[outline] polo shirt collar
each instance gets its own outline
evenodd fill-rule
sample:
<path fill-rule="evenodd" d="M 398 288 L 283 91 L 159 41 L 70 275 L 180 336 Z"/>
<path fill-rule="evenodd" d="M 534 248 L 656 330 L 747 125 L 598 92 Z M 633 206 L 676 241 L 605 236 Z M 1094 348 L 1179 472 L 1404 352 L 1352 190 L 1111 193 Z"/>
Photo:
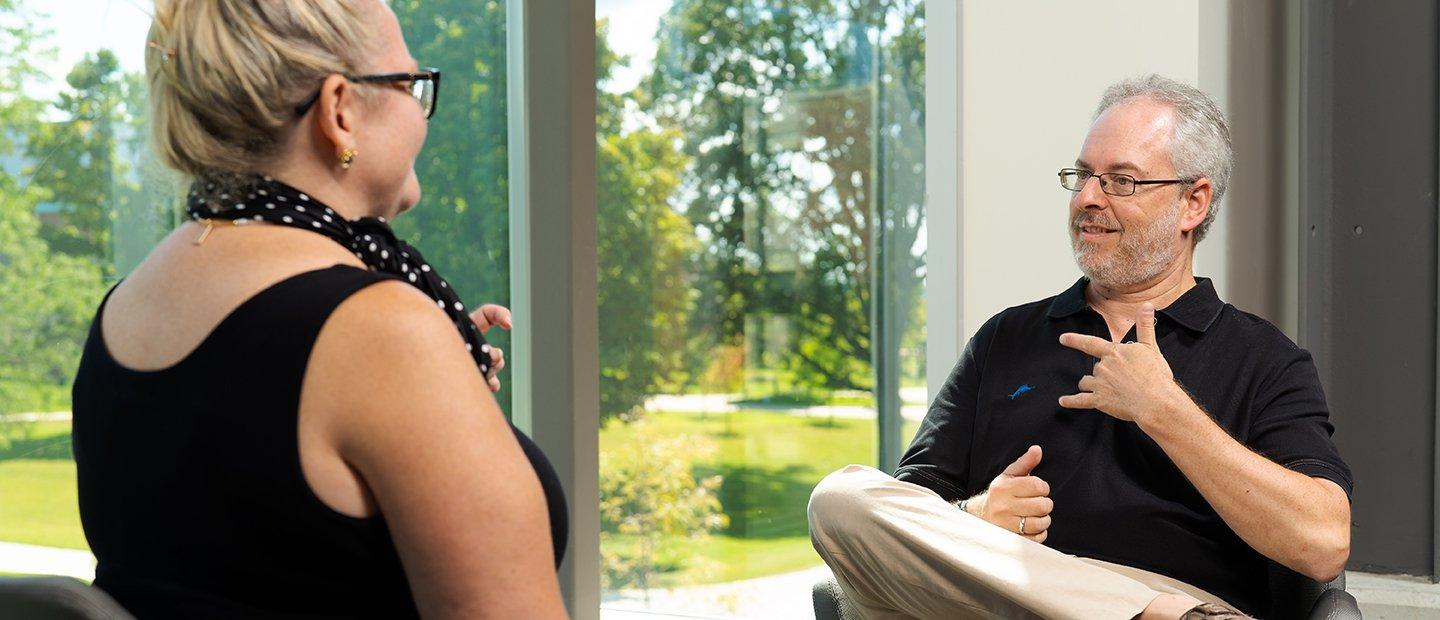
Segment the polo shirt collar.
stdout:
<path fill-rule="evenodd" d="M 1168 318 L 1193 331 L 1206 332 L 1219 316 L 1224 306 L 1215 291 L 1212 282 L 1209 278 L 1197 277 L 1195 285 L 1169 306 L 1158 311 Z M 1075 314 L 1088 307 L 1085 297 L 1085 288 L 1089 281 L 1087 277 L 1081 277 L 1076 283 L 1054 298 L 1047 313 L 1050 318 L 1064 318 Z"/>
<path fill-rule="evenodd" d="M 1088 283 L 1088 278 L 1082 276 L 1079 280 L 1053 300 L 1047 313 L 1050 318 L 1064 318 L 1075 314 L 1088 307 L 1085 298 L 1085 288 Z"/>

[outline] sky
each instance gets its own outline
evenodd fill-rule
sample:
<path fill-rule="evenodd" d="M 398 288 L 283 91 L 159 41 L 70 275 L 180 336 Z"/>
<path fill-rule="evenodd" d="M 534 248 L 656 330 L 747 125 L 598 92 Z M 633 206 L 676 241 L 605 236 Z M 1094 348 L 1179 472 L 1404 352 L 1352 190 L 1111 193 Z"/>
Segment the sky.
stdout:
<path fill-rule="evenodd" d="M 147 0 L 55 0 L 43 3 L 31 0 L 24 4 L 31 11 L 38 14 L 41 25 L 51 31 L 50 43 L 57 49 L 58 55 L 53 61 L 42 63 L 47 73 L 62 81 L 65 73 L 86 53 L 105 48 L 114 51 L 125 71 L 136 72 L 143 71 L 146 36 L 150 25 L 151 3 Z"/>
<path fill-rule="evenodd" d="M 650 71 L 655 55 L 655 36 L 659 18 L 672 6 L 673 0 L 596 0 L 596 20 L 609 17 L 609 45 L 615 52 L 630 59 L 630 67 L 617 69 L 611 83 L 606 90 L 613 92 L 628 92 Z"/>

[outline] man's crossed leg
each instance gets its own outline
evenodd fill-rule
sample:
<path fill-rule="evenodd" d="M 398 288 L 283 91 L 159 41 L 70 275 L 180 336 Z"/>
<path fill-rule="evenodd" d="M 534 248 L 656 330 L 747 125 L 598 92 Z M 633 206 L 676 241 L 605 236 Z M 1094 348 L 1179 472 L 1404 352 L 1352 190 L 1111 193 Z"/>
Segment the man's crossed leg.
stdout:
<path fill-rule="evenodd" d="M 1226 604 L 1216 596 L 1169 577 L 1126 566 L 1068 555 L 961 511 L 927 488 L 899 480 L 870 467 L 851 465 L 827 476 L 815 489 L 809 503 L 809 525 L 813 544 L 854 606 L 867 619 L 980 617 L 1023 618 L 1130 619 L 1165 602 L 1182 610 L 1198 602 Z"/>

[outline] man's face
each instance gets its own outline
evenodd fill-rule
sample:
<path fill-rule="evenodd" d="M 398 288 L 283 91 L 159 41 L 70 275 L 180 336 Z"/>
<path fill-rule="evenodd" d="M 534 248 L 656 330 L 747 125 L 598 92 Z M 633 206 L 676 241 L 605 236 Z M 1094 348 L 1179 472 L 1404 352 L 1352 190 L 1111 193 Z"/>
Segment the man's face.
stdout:
<path fill-rule="evenodd" d="M 1137 185 L 1132 196 L 1113 196 L 1102 192 L 1099 179 L 1093 177 L 1070 198 L 1069 231 L 1076 263 L 1091 281 L 1112 288 L 1128 288 L 1147 282 L 1182 258 L 1188 248 L 1182 233 L 1183 200 L 1188 184 Z M 1144 99 L 1122 102 L 1103 113 L 1091 127 L 1074 167 L 1097 173 L 1125 173 L 1139 180 L 1176 178 L 1169 152 L 1175 119 L 1170 107 Z"/>

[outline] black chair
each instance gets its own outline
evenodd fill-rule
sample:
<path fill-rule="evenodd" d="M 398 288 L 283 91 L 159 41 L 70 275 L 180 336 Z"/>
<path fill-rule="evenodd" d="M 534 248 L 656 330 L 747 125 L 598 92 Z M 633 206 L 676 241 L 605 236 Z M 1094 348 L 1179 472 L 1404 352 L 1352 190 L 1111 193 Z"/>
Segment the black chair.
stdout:
<path fill-rule="evenodd" d="M 1269 588 L 1271 595 L 1272 617 L 1276 619 L 1318 620 L 1361 620 L 1362 616 L 1355 598 L 1345 591 L 1345 578 L 1343 573 L 1332 582 L 1322 584 L 1272 562 L 1269 573 Z M 828 577 L 813 585 L 812 596 L 816 620 L 861 620 L 834 578 Z"/>
<path fill-rule="evenodd" d="M 41 577 L 0 577 L 0 618 L 35 620 L 134 620 L 134 616 L 130 614 L 107 594 L 101 590 L 69 577 L 45 576 Z"/>

